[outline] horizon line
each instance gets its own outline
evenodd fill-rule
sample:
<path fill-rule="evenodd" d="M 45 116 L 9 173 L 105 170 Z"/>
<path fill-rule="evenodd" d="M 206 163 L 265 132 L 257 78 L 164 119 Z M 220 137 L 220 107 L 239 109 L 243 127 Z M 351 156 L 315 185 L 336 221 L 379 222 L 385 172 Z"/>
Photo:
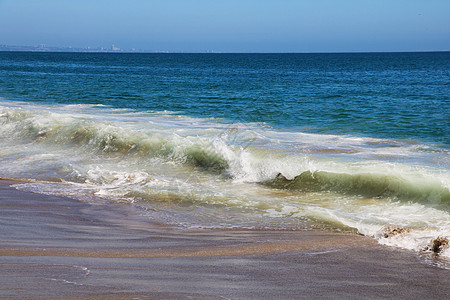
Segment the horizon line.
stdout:
<path fill-rule="evenodd" d="M 64 46 L 60 47 L 54 46 L 47 46 L 42 44 L 37 46 L 19 45 L 12 45 L 0 44 L 0 52 L 31 52 L 54 53 L 111 53 L 116 54 L 125 53 L 129 54 L 133 53 L 140 54 L 335 54 L 382 53 L 421 53 L 444 52 L 450 52 L 450 50 L 359 50 L 337 51 L 329 50 L 331 51 L 282 51 L 278 52 L 268 51 L 218 51 L 214 50 L 190 51 L 153 50 L 135 49 L 136 48 L 128 49 L 122 49 L 118 48 L 110 49 L 102 47 L 98 47 L 94 48 L 90 47 L 80 48 L 81 47 Z"/>

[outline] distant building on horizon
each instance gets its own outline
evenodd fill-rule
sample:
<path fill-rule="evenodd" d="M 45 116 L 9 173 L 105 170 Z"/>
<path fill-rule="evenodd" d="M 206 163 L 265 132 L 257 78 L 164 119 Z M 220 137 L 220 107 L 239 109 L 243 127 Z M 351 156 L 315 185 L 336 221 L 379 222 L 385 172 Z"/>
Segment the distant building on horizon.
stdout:
<path fill-rule="evenodd" d="M 84 48 L 79 48 L 71 46 L 60 47 L 50 46 L 43 44 L 39 44 L 32 46 L 17 46 L 0 44 L 0 51 L 8 51 L 31 52 L 98 52 L 103 53 L 114 52 L 118 52 L 127 53 L 132 52 L 149 53 L 155 51 L 149 51 L 132 48 L 131 50 L 123 49 L 117 47 L 113 44 L 109 47 L 97 47 L 87 46 Z"/>

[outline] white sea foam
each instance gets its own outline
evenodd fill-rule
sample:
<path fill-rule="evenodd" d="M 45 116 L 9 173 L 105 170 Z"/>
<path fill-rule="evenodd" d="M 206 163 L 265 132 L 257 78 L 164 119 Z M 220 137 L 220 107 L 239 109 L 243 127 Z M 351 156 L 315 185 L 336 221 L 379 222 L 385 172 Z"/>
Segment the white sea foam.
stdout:
<path fill-rule="evenodd" d="M 280 130 L 254 124 L 226 124 L 213 119 L 204 119 L 181 116 L 171 112 L 139 112 L 87 105 L 43 105 L 6 101 L 0 101 L 0 176 L 38 179 L 42 181 L 20 185 L 24 189 L 32 189 L 40 192 L 66 194 L 79 197 L 101 197 L 114 200 L 129 201 L 165 214 L 163 219 L 194 226 L 260 227 L 301 227 L 305 219 L 334 227 L 349 228 L 378 239 L 380 243 L 418 250 L 438 236 L 450 237 L 448 150 L 433 145 L 374 138 L 315 134 Z M 396 225 L 411 229 L 407 234 L 386 238 L 377 236 L 377 232 L 385 225 Z M 446 250 L 441 255 L 448 256 L 450 251 Z"/>

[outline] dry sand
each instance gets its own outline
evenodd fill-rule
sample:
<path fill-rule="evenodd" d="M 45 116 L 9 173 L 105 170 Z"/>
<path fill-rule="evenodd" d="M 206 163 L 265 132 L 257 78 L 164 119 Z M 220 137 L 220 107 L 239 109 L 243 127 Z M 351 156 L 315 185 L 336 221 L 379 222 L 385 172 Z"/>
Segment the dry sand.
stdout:
<path fill-rule="evenodd" d="M 0 180 L 0 299 L 196 299 L 288 299 L 292 298 L 323 299 L 373 299 L 396 298 L 407 299 L 450 298 L 450 271 L 436 266 L 414 253 L 379 245 L 372 239 L 353 234 L 317 231 L 255 231 L 207 230 L 191 232 L 167 226 L 152 224 L 151 220 L 141 217 L 130 204 L 108 203 L 93 205 L 65 197 L 51 196 L 19 191 L 10 187 L 11 181 Z"/>

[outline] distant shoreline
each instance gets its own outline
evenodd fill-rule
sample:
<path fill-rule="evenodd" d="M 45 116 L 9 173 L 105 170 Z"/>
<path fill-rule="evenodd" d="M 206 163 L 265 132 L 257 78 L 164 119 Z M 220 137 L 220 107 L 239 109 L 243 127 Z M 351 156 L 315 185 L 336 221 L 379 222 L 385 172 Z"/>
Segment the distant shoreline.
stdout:
<path fill-rule="evenodd" d="M 34 46 L 0 45 L 0 52 L 32 52 L 55 53 L 115 53 L 113 54 L 122 53 L 135 53 L 158 54 L 367 54 L 374 53 L 378 54 L 387 53 L 445 53 L 450 52 L 450 50 L 427 50 L 389 51 L 334 51 L 312 52 L 226 52 L 210 50 L 198 51 L 193 52 L 189 51 L 152 50 L 134 49 L 122 49 L 112 46 L 107 48 L 101 47 L 93 47 L 95 48 L 88 47 L 84 48 L 74 47 L 57 47 L 42 45 Z"/>
<path fill-rule="evenodd" d="M 33 46 L 26 46 L 4 45 L 0 45 L 0 52 L 59 52 L 82 53 L 144 53 L 148 51 L 142 50 L 132 49 L 130 50 L 117 48 L 113 45 L 109 48 L 97 47 L 93 48 L 89 47 L 85 48 L 80 48 L 68 46 L 69 47 L 56 47 L 43 45 Z M 165 53 L 162 51 L 160 52 L 151 52 L 154 53 Z"/>

